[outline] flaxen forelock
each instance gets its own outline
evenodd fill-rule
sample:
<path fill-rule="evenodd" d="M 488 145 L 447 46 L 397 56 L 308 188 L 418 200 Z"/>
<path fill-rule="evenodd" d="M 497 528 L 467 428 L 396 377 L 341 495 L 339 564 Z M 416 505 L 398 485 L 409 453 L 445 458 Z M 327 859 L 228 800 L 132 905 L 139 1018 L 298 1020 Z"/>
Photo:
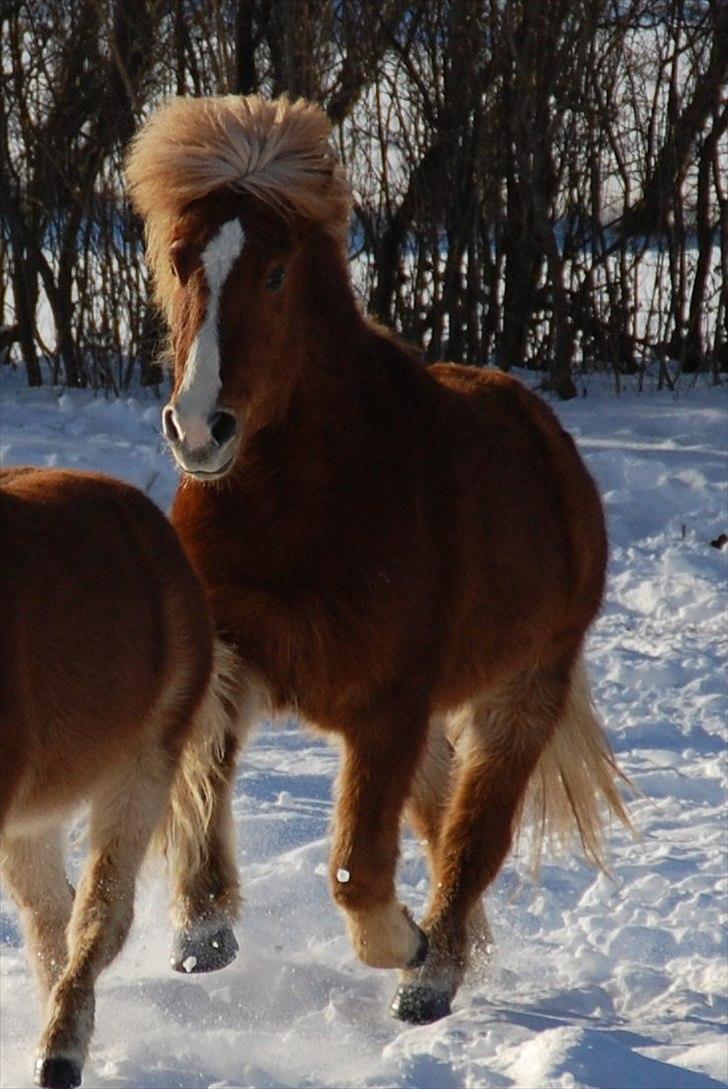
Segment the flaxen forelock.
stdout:
<path fill-rule="evenodd" d="M 145 220 L 147 236 L 147 259 L 153 273 L 158 302 L 167 309 L 174 284 L 167 253 L 174 223 L 186 205 L 218 189 L 229 188 L 252 194 L 281 211 L 291 212 L 318 223 L 344 243 L 351 213 L 351 193 L 349 184 L 329 140 L 331 125 L 320 107 L 300 99 L 292 103 L 284 97 L 270 102 L 257 96 L 230 95 L 205 98 L 173 98 L 155 112 L 136 134 L 127 158 L 127 181 L 134 206 Z"/>

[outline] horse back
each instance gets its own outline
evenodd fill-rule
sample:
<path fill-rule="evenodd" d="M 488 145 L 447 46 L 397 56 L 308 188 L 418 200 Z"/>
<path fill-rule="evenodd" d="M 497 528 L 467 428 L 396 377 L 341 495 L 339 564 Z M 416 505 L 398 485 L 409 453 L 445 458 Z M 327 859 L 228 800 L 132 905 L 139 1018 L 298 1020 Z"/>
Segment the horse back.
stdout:
<path fill-rule="evenodd" d="M 144 738 L 153 708 L 176 672 L 190 670 L 186 685 L 201 696 L 210 669 L 211 627 L 205 599 L 186 562 L 174 532 L 160 511 L 138 490 L 101 475 L 55 470 L 30 470 L 23 468 L 0 472 L 0 607 L 3 617 L 2 675 L 0 679 L 0 748 L 4 753 L 2 773 L 9 790 L 20 779 L 25 808 L 42 810 L 53 800 L 75 799 Z"/>
<path fill-rule="evenodd" d="M 604 586 L 606 559 L 606 537 L 602 506 L 595 486 L 573 442 L 548 405 L 517 380 L 499 372 L 438 363 L 426 369 L 437 384 L 440 422 L 437 458 L 443 465 L 442 478 L 449 493 L 450 546 L 459 573 L 453 615 L 459 616 L 449 644 L 450 673 L 459 673 L 477 641 L 481 661 L 502 662 L 505 673 L 513 671 L 520 660 L 568 658 L 579 646 L 600 605 Z"/>

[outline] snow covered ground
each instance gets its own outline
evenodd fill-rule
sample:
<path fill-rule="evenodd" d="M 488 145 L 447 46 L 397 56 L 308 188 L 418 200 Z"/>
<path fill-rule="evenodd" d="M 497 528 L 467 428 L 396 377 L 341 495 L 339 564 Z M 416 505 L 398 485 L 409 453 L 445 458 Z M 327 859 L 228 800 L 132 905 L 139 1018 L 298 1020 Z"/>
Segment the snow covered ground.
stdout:
<path fill-rule="evenodd" d="M 290 725 L 263 726 L 244 759 L 235 802 L 247 903 L 240 925 L 241 957 L 225 972 L 183 979 L 167 970 L 168 927 L 164 878 L 153 865 L 138 888 L 136 924 L 128 945 L 98 986 L 97 1028 L 84 1078 L 85 1086 L 172 1089 L 365 1086 L 440 1089 L 487 1087 L 599 1089 L 702 1089 L 728 1085 L 726 905 L 728 901 L 725 711 L 726 551 L 711 548 L 709 541 L 728 529 L 725 391 L 706 388 L 615 397 L 604 380 L 592 379 L 587 397 L 557 407 L 602 487 L 611 529 L 612 553 L 608 598 L 589 645 L 596 697 L 621 764 L 644 794 L 630 806 L 640 840 L 616 828 L 611 839 L 614 882 L 592 872 L 578 857 L 546 861 L 540 886 L 528 880 L 525 850 L 510 860 L 486 899 L 496 939 L 494 958 L 458 996 L 453 1016 L 430 1027 L 406 1028 L 386 1013 L 396 974 L 370 971 L 355 960 L 328 892 L 325 871 L 335 755 L 325 744 Z M 175 486 L 175 471 L 160 439 L 159 402 L 148 392 L 111 402 L 82 391 L 29 390 L 4 367 L 0 382 L 0 453 L 3 462 L 97 468 L 127 478 L 166 507 Z M 12 906 L 6 897 L 1 903 L 0 1085 L 6 1089 L 29 1085 L 39 1017 Z M 418 913 L 426 898 L 426 872 L 417 844 L 406 837 L 399 874 L 402 896 Z M 71 836 L 71 867 L 78 868 L 82 825 Z"/>

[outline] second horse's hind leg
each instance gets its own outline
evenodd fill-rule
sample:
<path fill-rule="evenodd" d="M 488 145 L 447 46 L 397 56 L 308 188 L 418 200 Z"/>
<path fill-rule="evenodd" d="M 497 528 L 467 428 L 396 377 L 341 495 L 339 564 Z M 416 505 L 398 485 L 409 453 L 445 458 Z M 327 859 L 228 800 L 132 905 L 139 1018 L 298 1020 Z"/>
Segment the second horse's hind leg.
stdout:
<path fill-rule="evenodd" d="M 67 960 L 66 932 L 73 904 L 73 892 L 66 878 L 61 843 L 61 831 L 59 827 L 51 827 L 33 835 L 4 837 L 0 850 L 3 875 L 13 896 L 19 907 L 29 960 L 34 970 L 45 998 L 63 971 Z"/>
<path fill-rule="evenodd" d="M 36 1084 L 54 1088 L 78 1086 L 93 1028 L 95 1003 L 94 986 L 99 973 L 113 960 L 123 945 L 132 922 L 135 879 L 153 832 L 162 817 L 171 778 L 170 759 L 163 747 L 150 744 L 140 758 L 119 770 L 92 801 L 90 832 L 90 852 L 75 898 L 68 931 L 69 955 L 67 965 L 50 996 L 46 1027 L 42 1037 L 36 1064 Z"/>
<path fill-rule="evenodd" d="M 412 1023 L 427 1023 L 449 1014 L 453 997 L 463 979 L 467 962 L 469 917 L 482 892 L 496 876 L 510 848 L 515 819 L 531 775 L 563 707 L 568 683 L 568 671 L 556 669 L 519 677 L 505 689 L 485 697 L 473 706 L 458 781 L 439 841 L 430 905 L 423 926 L 429 938 L 428 956 L 420 968 L 405 973 L 391 1008 L 396 1017 Z"/>

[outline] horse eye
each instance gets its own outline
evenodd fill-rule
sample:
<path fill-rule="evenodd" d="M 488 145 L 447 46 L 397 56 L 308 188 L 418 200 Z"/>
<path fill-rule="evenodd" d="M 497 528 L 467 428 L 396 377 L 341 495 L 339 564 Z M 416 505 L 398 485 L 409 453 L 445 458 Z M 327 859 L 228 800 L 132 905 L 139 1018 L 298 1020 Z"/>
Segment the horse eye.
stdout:
<path fill-rule="evenodd" d="M 265 285 L 267 290 L 274 291 L 278 291 L 282 287 L 285 277 L 285 268 L 282 266 L 277 266 L 272 270 L 267 279 Z"/>
<path fill-rule="evenodd" d="M 192 274 L 199 260 L 199 250 L 184 239 L 178 239 L 170 245 L 169 256 L 172 271 L 182 285 L 185 285 Z"/>

